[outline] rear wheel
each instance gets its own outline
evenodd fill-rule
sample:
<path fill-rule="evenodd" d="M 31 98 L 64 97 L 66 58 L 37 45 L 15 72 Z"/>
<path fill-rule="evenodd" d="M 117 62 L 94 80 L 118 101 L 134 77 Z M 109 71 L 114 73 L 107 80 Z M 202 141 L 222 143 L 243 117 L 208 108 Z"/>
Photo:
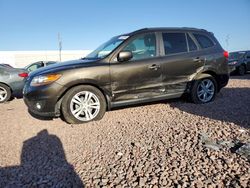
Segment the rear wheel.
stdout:
<path fill-rule="evenodd" d="M 239 75 L 244 75 L 246 71 L 246 69 L 244 65 L 240 65 L 238 68 L 238 70 L 237 70 Z"/>
<path fill-rule="evenodd" d="M 9 100 L 10 100 L 11 96 L 11 91 L 9 87 L 3 84 L 0 84 L 0 103 L 3 103 Z"/>
<path fill-rule="evenodd" d="M 101 91 L 100 91 L 96 88 L 92 86 L 89 86 L 85 85 L 83 86 L 77 86 L 68 91 L 65 95 L 62 102 L 62 113 L 66 122 L 70 123 L 71 124 L 79 124 L 101 119 L 105 113 L 106 109 L 106 101 Z"/>
<path fill-rule="evenodd" d="M 205 74 L 201 76 L 201 78 L 195 81 L 194 81 L 193 85 L 191 89 L 190 95 L 191 101 L 197 104 L 207 103 L 213 101 L 216 95 L 217 91 L 217 84 L 215 79 L 210 75 Z"/>

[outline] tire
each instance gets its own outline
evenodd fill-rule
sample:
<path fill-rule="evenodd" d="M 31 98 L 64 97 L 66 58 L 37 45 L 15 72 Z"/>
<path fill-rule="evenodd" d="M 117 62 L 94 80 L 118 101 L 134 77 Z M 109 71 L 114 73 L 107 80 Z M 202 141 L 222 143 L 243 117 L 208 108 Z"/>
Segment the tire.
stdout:
<path fill-rule="evenodd" d="M 237 70 L 237 73 L 242 76 L 246 73 L 246 69 L 244 65 L 240 65 Z"/>
<path fill-rule="evenodd" d="M 66 122 L 70 124 L 80 124 L 102 119 L 106 111 L 106 101 L 104 96 L 101 91 L 96 88 L 92 86 L 86 85 L 80 85 L 82 86 L 77 86 L 69 90 L 64 96 L 62 102 L 61 109 L 63 117 Z"/>
<path fill-rule="evenodd" d="M 193 103 L 198 104 L 208 103 L 214 100 L 216 96 L 218 88 L 217 83 L 213 76 L 212 76 L 208 74 L 202 74 L 198 79 L 193 82 L 190 92 L 190 99 Z M 204 85 L 206 88 L 207 89 L 203 89 Z M 206 93 L 206 98 L 205 95 L 205 91 Z M 203 90 L 203 92 L 201 91 Z M 212 85 L 209 85 L 210 84 Z"/>
<path fill-rule="evenodd" d="M 3 103 L 10 100 L 11 96 L 11 92 L 10 88 L 6 85 L 0 83 L 0 103 Z"/>

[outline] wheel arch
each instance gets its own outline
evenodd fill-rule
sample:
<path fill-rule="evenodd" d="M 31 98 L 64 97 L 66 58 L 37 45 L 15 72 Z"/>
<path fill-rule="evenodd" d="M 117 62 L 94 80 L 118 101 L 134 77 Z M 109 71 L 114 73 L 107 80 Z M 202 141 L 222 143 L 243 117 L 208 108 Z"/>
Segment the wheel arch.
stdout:
<path fill-rule="evenodd" d="M 100 91 L 103 95 L 105 99 L 107 106 L 107 110 L 110 110 L 111 108 L 111 102 L 110 97 L 111 97 L 106 90 L 102 88 L 96 84 L 92 82 L 76 82 L 78 83 L 73 83 L 67 86 L 67 89 L 62 93 L 58 99 L 56 104 L 55 109 L 56 114 L 60 115 L 61 105 L 63 98 L 68 91 L 75 87 L 82 85 L 88 85 L 94 87 Z"/>
<path fill-rule="evenodd" d="M 196 80 L 201 79 L 206 77 L 206 75 L 210 75 L 211 76 L 215 79 L 217 86 L 217 92 L 219 92 L 220 88 L 221 88 L 218 74 L 217 75 L 214 71 L 208 70 L 207 71 L 201 72 L 193 78 L 192 82 L 189 87 L 190 87 L 191 87 L 193 82 Z M 189 89 L 190 92 L 190 88 Z"/>
<path fill-rule="evenodd" d="M 0 84 L 2 84 L 6 86 L 10 89 L 11 93 L 11 95 L 13 91 L 11 87 L 7 84 L 3 82 L 0 82 Z"/>

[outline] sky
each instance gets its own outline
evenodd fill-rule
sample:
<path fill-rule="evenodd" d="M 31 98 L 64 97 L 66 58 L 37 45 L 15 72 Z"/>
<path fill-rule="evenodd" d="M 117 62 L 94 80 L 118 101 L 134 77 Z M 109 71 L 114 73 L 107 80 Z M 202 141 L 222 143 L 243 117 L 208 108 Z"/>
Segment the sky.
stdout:
<path fill-rule="evenodd" d="M 63 50 L 93 50 L 102 43 L 108 40 L 113 36 L 129 32 L 142 28 L 149 27 L 193 27 L 205 29 L 214 33 L 224 49 L 229 51 L 244 50 L 250 50 L 250 0 L 128 0 L 124 1 L 120 0 L 0 0 L 0 51 L 49 50 L 58 50 L 58 33 L 60 33 Z"/>

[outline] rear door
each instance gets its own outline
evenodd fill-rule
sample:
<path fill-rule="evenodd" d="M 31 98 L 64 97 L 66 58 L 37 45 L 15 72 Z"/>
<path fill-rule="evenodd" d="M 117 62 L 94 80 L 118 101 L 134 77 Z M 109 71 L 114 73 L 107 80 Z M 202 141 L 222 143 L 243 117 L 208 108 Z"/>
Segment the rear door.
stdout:
<path fill-rule="evenodd" d="M 198 48 L 197 44 L 195 42 L 189 34 L 184 32 L 162 32 L 162 55 L 163 55 L 162 59 L 163 83 L 167 94 L 182 94 L 186 89 L 187 83 L 191 80 L 198 70 L 204 66 L 204 62 L 199 54 L 197 54 Z"/>
<path fill-rule="evenodd" d="M 162 95 L 163 90 L 162 81 L 162 75 L 161 66 L 159 62 L 159 55 L 157 35 L 154 33 L 149 33 L 143 34 L 131 38 L 129 42 L 123 47 L 121 51 L 132 51 L 133 57 L 131 60 L 124 62 L 115 61 L 110 64 L 111 84 L 113 97 L 113 102 L 117 102 L 129 100 L 136 100 L 150 98 Z"/>

